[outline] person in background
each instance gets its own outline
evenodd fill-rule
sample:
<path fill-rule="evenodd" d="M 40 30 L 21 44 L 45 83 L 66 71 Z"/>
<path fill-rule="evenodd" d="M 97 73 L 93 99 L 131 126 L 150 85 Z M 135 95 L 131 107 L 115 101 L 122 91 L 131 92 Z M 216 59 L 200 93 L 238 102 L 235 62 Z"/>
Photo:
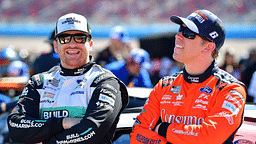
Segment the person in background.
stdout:
<path fill-rule="evenodd" d="M 242 70 L 242 82 L 248 87 L 249 87 L 251 83 L 255 83 L 253 82 L 251 82 L 253 73 L 256 71 L 256 50 L 254 46 L 253 48 L 251 48 L 249 56 L 249 59 L 246 60 L 246 59 L 241 62 L 240 63 L 240 67 L 242 67 L 246 66 L 244 70 L 242 68 L 243 72 Z M 254 93 L 252 96 L 252 93 L 248 93 L 248 95 L 246 101 L 249 102 L 253 102 L 255 100 L 254 97 Z"/>
<path fill-rule="evenodd" d="M 54 49 L 53 43 L 55 39 L 55 31 L 52 31 L 51 34 L 46 42 L 50 44 L 51 49 L 50 53 L 39 55 L 41 56 L 37 57 L 35 61 L 33 62 L 32 66 L 33 72 L 31 73 L 35 74 L 47 71 L 51 68 L 56 65 L 59 65 L 60 63 L 60 59 L 58 53 L 55 52 Z"/>
<path fill-rule="evenodd" d="M 61 64 L 56 66 L 45 72 L 33 75 L 25 87 L 19 99 L 19 101 L 8 117 L 8 126 L 11 139 L 13 142 L 26 143 L 43 143 L 47 144 L 64 143 L 78 143 L 111 144 L 113 139 L 117 124 L 121 113 L 128 103 L 128 93 L 125 85 L 119 80 L 109 71 L 94 63 L 90 52 L 92 51 L 93 43 L 91 30 L 87 19 L 82 15 L 74 13 L 69 13 L 62 16 L 57 20 L 55 32 L 54 48 L 55 52 L 59 54 Z"/>
<path fill-rule="evenodd" d="M 242 74 L 241 70 L 240 70 L 238 65 L 235 61 L 235 54 L 233 53 L 233 49 L 226 51 L 224 58 L 224 62 L 222 66 L 220 66 L 220 68 L 226 71 L 236 78 L 236 79 L 241 80 L 242 76 Z"/>
<path fill-rule="evenodd" d="M 95 61 L 95 62 L 103 67 L 104 67 L 108 64 L 115 61 L 122 60 L 126 59 L 128 57 L 130 50 L 131 52 L 130 42 L 130 38 L 127 29 L 121 26 L 115 26 L 115 27 L 111 29 L 110 36 L 110 42 L 108 47 L 104 49 L 100 52 L 99 53 Z"/>
<path fill-rule="evenodd" d="M 148 53 L 148 52 L 143 49 L 133 49 L 130 53 L 130 54 L 127 60 L 122 60 L 113 62 L 105 66 L 105 68 L 109 70 L 127 86 L 130 87 L 145 87 L 152 88 L 153 86 L 150 79 L 150 76 L 147 70 L 146 69 L 151 66 L 150 61 L 150 57 Z"/>
<path fill-rule="evenodd" d="M 18 101 L 18 99 L 16 95 L 18 95 L 17 91 L 11 88 L 9 88 L 9 92 L 0 90 L 0 128 L 1 126 L 0 135 L 0 144 L 5 143 L 10 143 L 9 138 L 9 133 L 7 123 L 7 118 L 10 113 L 10 112 L 15 106 Z M 30 78 L 29 69 L 28 65 L 24 62 L 20 60 L 14 60 L 16 61 L 12 61 L 7 67 L 6 78 L 11 79 L 15 77 L 18 77 L 18 79 L 12 80 L 10 81 L 15 81 L 18 85 L 20 81 L 25 82 L 27 82 L 29 79 Z M 5 80 L 3 83 L 6 82 Z"/>
<path fill-rule="evenodd" d="M 247 68 L 253 65 L 256 61 L 256 46 L 250 48 L 248 57 L 244 58 L 242 58 L 239 62 L 239 66 L 241 71 L 244 72 L 246 68 Z"/>
<path fill-rule="evenodd" d="M 197 10 L 185 18 L 178 16 L 171 16 L 171 21 L 179 25 L 179 31 L 175 37 L 175 44 L 173 56 L 174 59 L 184 64 L 183 71 L 170 76 L 163 77 L 151 92 L 140 114 L 135 121 L 131 134 L 130 143 L 135 144 L 142 144 L 148 141 L 153 143 L 164 144 L 168 143 L 177 144 L 187 144 L 191 143 L 202 144 L 213 144 L 232 143 L 235 135 L 243 120 L 243 114 L 246 97 L 246 88 L 244 84 L 233 77 L 233 76 L 219 68 L 215 60 L 218 55 L 218 52 L 224 43 L 225 39 L 225 30 L 220 19 L 214 14 L 207 10 Z"/>
<path fill-rule="evenodd" d="M 30 78 L 29 67 L 25 62 L 21 61 L 17 61 L 19 60 L 15 61 L 14 61 L 9 64 L 11 65 L 8 65 L 7 70 L 7 76 L 10 77 L 26 77 L 28 79 Z"/>
<path fill-rule="evenodd" d="M 16 60 L 20 60 L 20 58 L 17 52 L 15 51 L 13 46 L 11 45 L 10 45 L 6 47 L 0 52 L 0 77 L 6 77 L 7 75 L 7 71 L 8 65 L 12 62 Z"/>
<path fill-rule="evenodd" d="M 180 63 L 176 61 L 171 59 L 168 57 L 165 56 L 160 59 L 161 58 L 154 58 L 151 63 L 152 67 L 149 71 L 149 72 L 151 79 L 153 85 L 157 84 L 162 77 L 174 74 L 174 73 L 179 72 L 182 68 L 182 66 L 180 66 Z"/>
<path fill-rule="evenodd" d="M 248 95 L 249 95 L 251 100 L 247 102 L 251 102 L 256 103 L 256 70 L 252 75 L 252 77 L 250 81 L 250 83 L 248 87 Z"/>

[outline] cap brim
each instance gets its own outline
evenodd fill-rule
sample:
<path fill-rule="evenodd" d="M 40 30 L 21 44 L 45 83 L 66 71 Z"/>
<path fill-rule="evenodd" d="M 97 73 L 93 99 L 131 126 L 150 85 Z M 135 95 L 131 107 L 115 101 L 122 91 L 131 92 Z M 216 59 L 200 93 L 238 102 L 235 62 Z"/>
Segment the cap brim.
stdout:
<path fill-rule="evenodd" d="M 176 16 L 172 16 L 171 15 L 170 20 L 175 23 L 180 25 L 185 24 L 188 28 L 194 32 L 199 34 L 199 31 L 195 23 L 194 23 L 188 19 L 182 17 Z"/>

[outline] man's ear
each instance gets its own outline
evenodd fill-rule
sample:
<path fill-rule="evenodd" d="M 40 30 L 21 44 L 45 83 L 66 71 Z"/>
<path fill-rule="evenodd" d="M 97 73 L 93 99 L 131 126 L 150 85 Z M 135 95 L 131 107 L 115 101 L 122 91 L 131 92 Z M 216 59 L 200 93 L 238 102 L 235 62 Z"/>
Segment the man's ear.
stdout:
<path fill-rule="evenodd" d="M 212 53 L 212 52 L 216 47 L 215 43 L 211 42 L 208 42 L 206 45 L 206 46 L 203 51 L 203 53 L 206 53 L 204 54 L 208 53 Z"/>
<path fill-rule="evenodd" d="M 54 50 L 57 54 L 58 53 L 57 44 L 57 42 L 55 41 L 53 42 Z"/>
<path fill-rule="evenodd" d="M 89 51 L 92 51 L 93 44 L 93 40 L 90 40 L 89 45 Z"/>
<path fill-rule="evenodd" d="M 90 47 L 93 47 L 93 40 L 91 40 L 89 44 Z"/>

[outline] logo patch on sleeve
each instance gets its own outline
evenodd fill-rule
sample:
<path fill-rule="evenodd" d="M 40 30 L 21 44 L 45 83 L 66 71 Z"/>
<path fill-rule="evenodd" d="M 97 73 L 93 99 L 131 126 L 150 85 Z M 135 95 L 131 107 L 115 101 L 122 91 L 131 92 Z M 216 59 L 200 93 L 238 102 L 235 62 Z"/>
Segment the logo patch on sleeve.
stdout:
<path fill-rule="evenodd" d="M 109 103 L 110 105 L 114 106 L 115 100 L 106 95 L 102 94 L 99 95 L 99 100 L 105 102 Z"/>
<path fill-rule="evenodd" d="M 236 107 L 233 103 L 226 101 L 225 100 L 222 106 L 222 108 L 224 108 L 228 110 L 234 114 L 236 114 L 236 116 L 239 112 L 239 108 Z"/>

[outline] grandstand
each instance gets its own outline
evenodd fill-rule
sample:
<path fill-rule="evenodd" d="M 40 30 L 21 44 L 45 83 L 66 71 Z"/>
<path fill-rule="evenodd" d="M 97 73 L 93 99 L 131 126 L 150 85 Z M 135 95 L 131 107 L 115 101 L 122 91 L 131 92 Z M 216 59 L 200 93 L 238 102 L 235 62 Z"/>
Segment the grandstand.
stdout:
<path fill-rule="evenodd" d="M 58 17 L 69 12 L 75 12 L 86 16 L 91 23 L 100 24 L 121 24 L 119 23 L 131 24 L 165 23 L 169 21 L 170 15 L 178 15 L 185 16 L 198 9 L 208 9 L 220 17 L 224 23 L 256 23 L 256 18 L 254 15 L 256 12 L 256 0 L 217 0 L 215 1 L 209 0 L 138 0 L 71 0 L 0 0 L 0 16 L 1 18 L 0 23 L 50 23 L 55 22 Z"/>
<path fill-rule="evenodd" d="M 218 0 L 214 1 L 210 0 L 0 0 L 0 29 L 1 33 L 0 50 L 9 45 L 13 45 L 18 49 L 27 49 L 34 56 L 47 52 L 49 46 L 44 41 L 52 31 L 54 28 L 56 20 L 62 15 L 71 12 L 75 12 L 83 15 L 87 17 L 92 29 L 94 41 L 95 43 L 93 51 L 95 54 L 108 44 L 108 40 L 107 40 L 111 27 L 118 24 L 126 26 L 132 39 L 132 47 L 140 47 L 140 39 L 149 35 L 154 35 L 158 36 L 161 34 L 172 33 L 177 32 L 177 25 L 172 25 L 169 19 L 171 15 L 187 16 L 193 11 L 200 9 L 208 9 L 217 15 L 225 23 L 227 41 L 222 49 L 224 51 L 231 47 L 235 49 L 237 54 L 236 56 L 238 60 L 245 55 L 247 49 L 255 45 L 256 31 L 256 19 L 255 15 L 256 11 L 256 0 Z M 222 57 L 218 59 L 222 62 Z"/>

